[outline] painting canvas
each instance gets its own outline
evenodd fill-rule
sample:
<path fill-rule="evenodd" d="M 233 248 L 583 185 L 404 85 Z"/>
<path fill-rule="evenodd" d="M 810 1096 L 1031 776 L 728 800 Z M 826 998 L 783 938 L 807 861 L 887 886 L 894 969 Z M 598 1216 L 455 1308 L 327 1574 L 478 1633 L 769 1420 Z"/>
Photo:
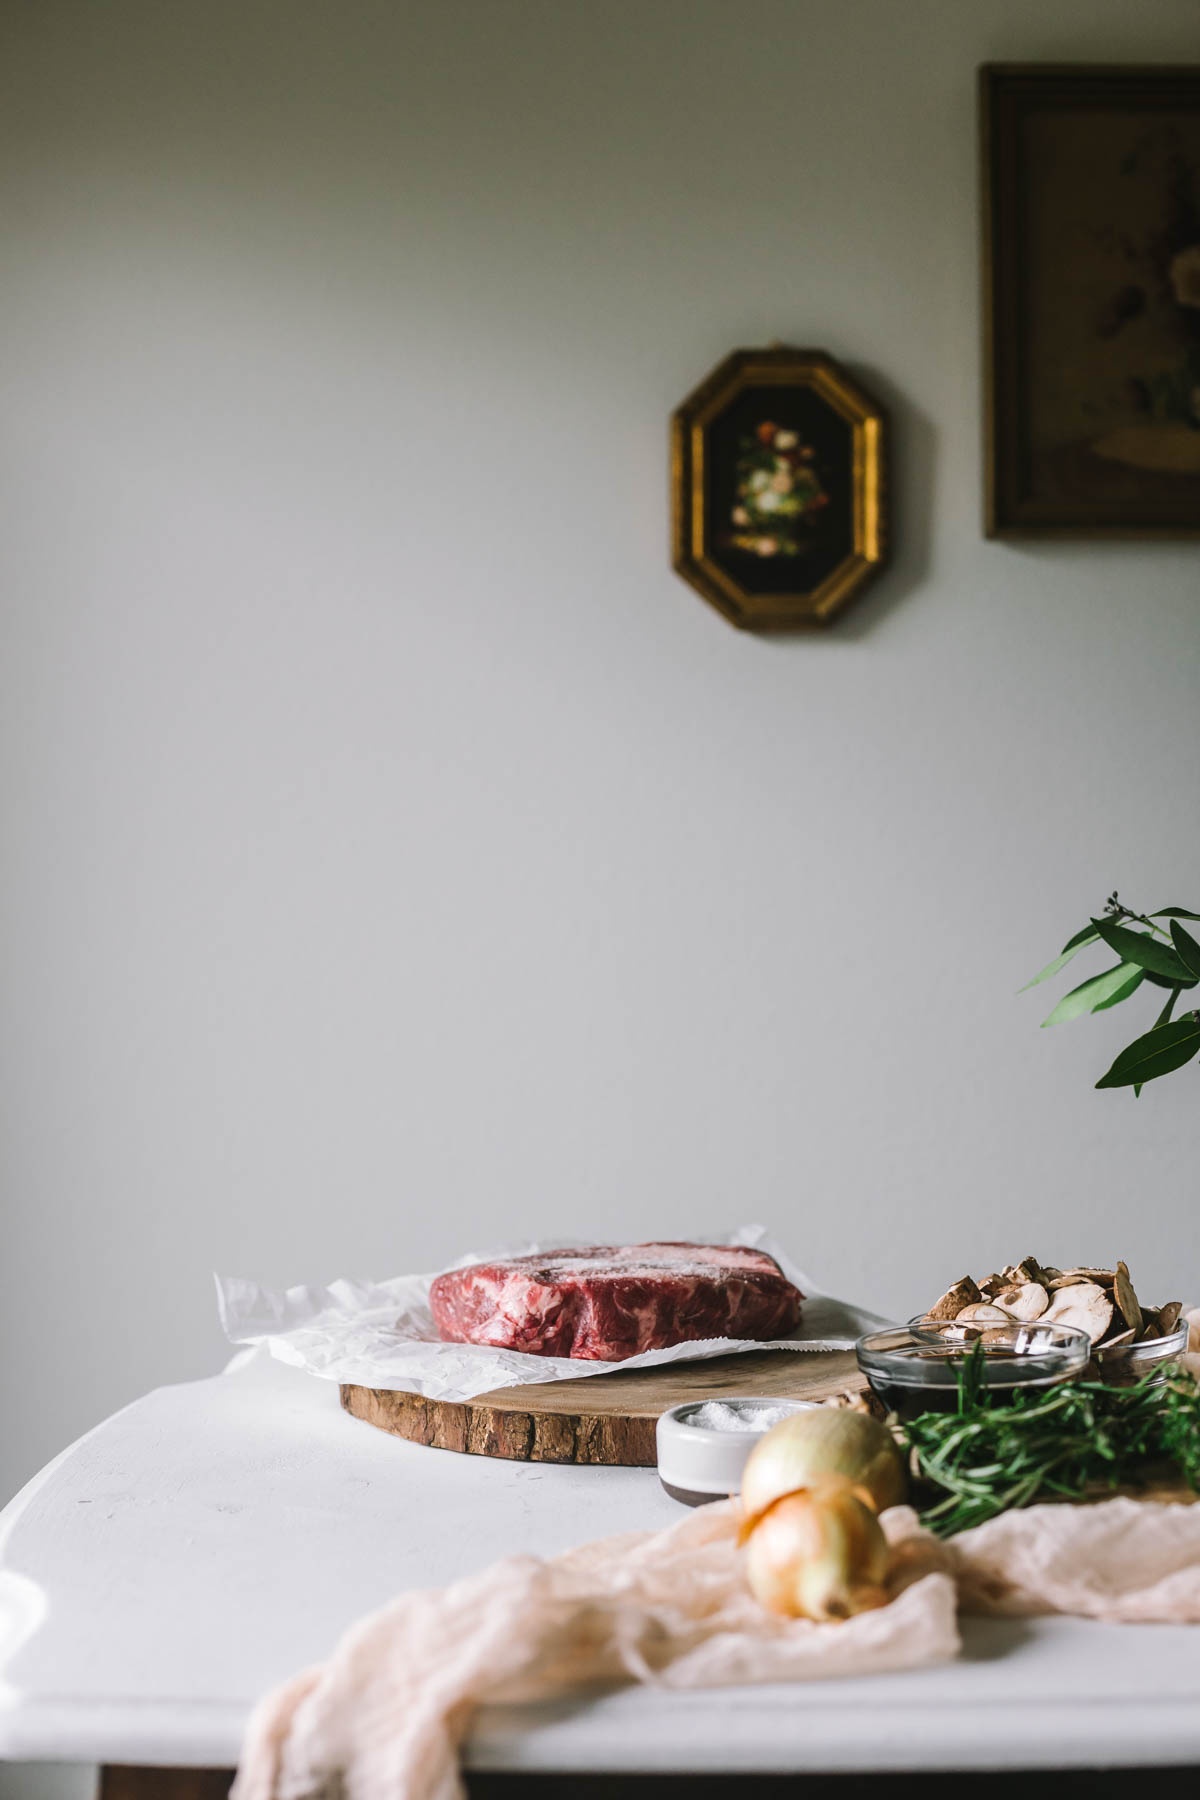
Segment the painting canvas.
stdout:
<path fill-rule="evenodd" d="M 985 284 L 988 319 L 988 529 L 995 535 L 1044 531 L 1088 535 L 1200 535 L 1200 69 L 990 66 L 982 71 L 986 217 Z"/>
<path fill-rule="evenodd" d="M 714 557 L 733 572 L 740 583 L 756 593 L 781 593 L 798 586 L 815 587 L 853 548 L 849 482 L 838 478 L 849 462 L 851 428 L 849 422 L 805 388 L 763 387 L 745 390 L 715 423 L 710 436 L 711 545 Z"/>
<path fill-rule="evenodd" d="M 734 352 L 684 402 L 673 419 L 674 566 L 735 624 L 759 629 L 826 623 L 883 563 L 886 536 L 883 513 L 883 417 L 879 408 L 835 361 L 823 353 L 778 349 Z"/>

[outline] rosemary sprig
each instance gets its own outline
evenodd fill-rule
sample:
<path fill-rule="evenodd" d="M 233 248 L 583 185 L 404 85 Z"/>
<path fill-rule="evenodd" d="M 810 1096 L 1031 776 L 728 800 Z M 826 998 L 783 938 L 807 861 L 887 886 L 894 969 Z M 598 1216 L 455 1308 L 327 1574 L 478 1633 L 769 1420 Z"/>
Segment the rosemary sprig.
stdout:
<path fill-rule="evenodd" d="M 1178 1473 L 1193 1490 L 1200 1488 L 1200 1384 L 1183 1370 L 1151 1371 L 1134 1386 L 1119 1388 L 1092 1381 L 1065 1383 L 1033 1397 L 1021 1394 L 990 1404 L 981 1377 L 981 1358 L 971 1357 L 960 1373 L 958 1411 L 918 1415 L 904 1427 L 916 1477 L 927 1497 L 920 1507 L 923 1523 L 944 1538 L 1013 1508 L 1052 1498 L 1077 1500 L 1128 1485 L 1138 1485 L 1165 1469 Z"/>

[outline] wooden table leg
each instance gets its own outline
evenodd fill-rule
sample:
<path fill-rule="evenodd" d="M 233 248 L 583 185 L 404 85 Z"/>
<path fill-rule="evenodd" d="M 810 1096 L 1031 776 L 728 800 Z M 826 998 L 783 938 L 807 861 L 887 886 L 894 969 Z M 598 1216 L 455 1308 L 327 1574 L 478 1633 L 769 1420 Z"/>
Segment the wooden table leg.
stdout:
<path fill-rule="evenodd" d="M 105 1765 L 100 1772 L 99 1800 L 227 1800 L 235 1771 Z"/>

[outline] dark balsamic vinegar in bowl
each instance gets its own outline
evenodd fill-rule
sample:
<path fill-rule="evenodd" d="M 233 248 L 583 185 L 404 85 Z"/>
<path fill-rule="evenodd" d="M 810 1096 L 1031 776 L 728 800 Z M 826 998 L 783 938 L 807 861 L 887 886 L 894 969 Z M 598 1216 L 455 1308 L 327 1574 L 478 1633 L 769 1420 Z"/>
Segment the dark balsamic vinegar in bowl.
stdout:
<path fill-rule="evenodd" d="M 990 1403 L 1009 1404 L 1018 1393 L 1033 1397 L 1042 1389 L 1082 1375 L 1092 1348 L 1087 1334 L 1075 1327 L 1037 1321 L 971 1326 L 919 1317 L 907 1325 L 866 1334 L 856 1346 L 859 1365 L 880 1402 L 903 1422 L 926 1412 L 954 1412 L 958 1407 L 961 1376 L 967 1356 L 975 1357 L 979 1379 Z"/>

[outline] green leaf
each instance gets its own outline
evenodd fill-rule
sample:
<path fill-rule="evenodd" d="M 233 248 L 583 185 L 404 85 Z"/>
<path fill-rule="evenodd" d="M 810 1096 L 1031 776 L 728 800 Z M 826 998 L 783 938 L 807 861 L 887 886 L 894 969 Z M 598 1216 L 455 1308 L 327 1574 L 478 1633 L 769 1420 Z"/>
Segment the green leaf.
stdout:
<path fill-rule="evenodd" d="M 1146 980 L 1159 988 L 1170 989 L 1178 987 L 1189 989 L 1197 986 L 1197 979 L 1189 975 L 1181 976 L 1167 976 L 1146 970 Z"/>
<path fill-rule="evenodd" d="M 1177 907 L 1168 907 L 1150 915 L 1151 917 L 1184 918 L 1195 920 L 1200 920 L 1200 913 Z"/>
<path fill-rule="evenodd" d="M 1058 973 L 1077 952 L 1087 944 L 1098 940 L 1098 934 L 1093 925 L 1085 928 L 1069 940 L 1060 954 L 1056 957 L 1018 991 L 1023 992 Z"/>
<path fill-rule="evenodd" d="M 1147 933 L 1137 932 L 1106 920 L 1093 922 L 1100 936 L 1123 961 L 1135 963 L 1154 974 L 1185 984 L 1192 979 L 1190 972 L 1173 948 Z"/>
<path fill-rule="evenodd" d="M 1166 1001 L 1156 1021 L 1156 1026 L 1165 1025 L 1170 1019 L 1180 990 L 1177 986 L 1171 988 Z M 1132 1088 L 1135 1099 L 1140 1098 L 1143 1085 L 1143 1081 L 1137 1081 Z"/>
<path fill-rule="evenodd" d="M 1169 1022 L 1180 990 L 1176 987 L 1172 989 L 1164 1006 L 1156 1022 L 1156 1026 L 1162 1025 Z"/>
<path fill-rule="evenodd" d="M 1144 979 L 1145 971 L 1136 965 L 1122 963 L 1084 982 L 1064 996 L 1043 1023 L 1043 1028 L 1116 1005 L 1134 992 Z"/>
<path fill-rule="evenodd" d="M 1182 1067 L 1200 1052 L 1200 1019 L 1193 1014 L 1173 1023 L 1160 1024 L 1130 1045 L 1117 1057 L 1109 1071 L 1096 1084 L 1097 1088 L 1136 1086 Z"/>
<path fill-rule="evenodd" d="M 1191 975 L 1200 980 L 1200 944 L 1176 919 L 1172 919 L 1170 927 L 1172 939 L 1177 953 Z"/>

